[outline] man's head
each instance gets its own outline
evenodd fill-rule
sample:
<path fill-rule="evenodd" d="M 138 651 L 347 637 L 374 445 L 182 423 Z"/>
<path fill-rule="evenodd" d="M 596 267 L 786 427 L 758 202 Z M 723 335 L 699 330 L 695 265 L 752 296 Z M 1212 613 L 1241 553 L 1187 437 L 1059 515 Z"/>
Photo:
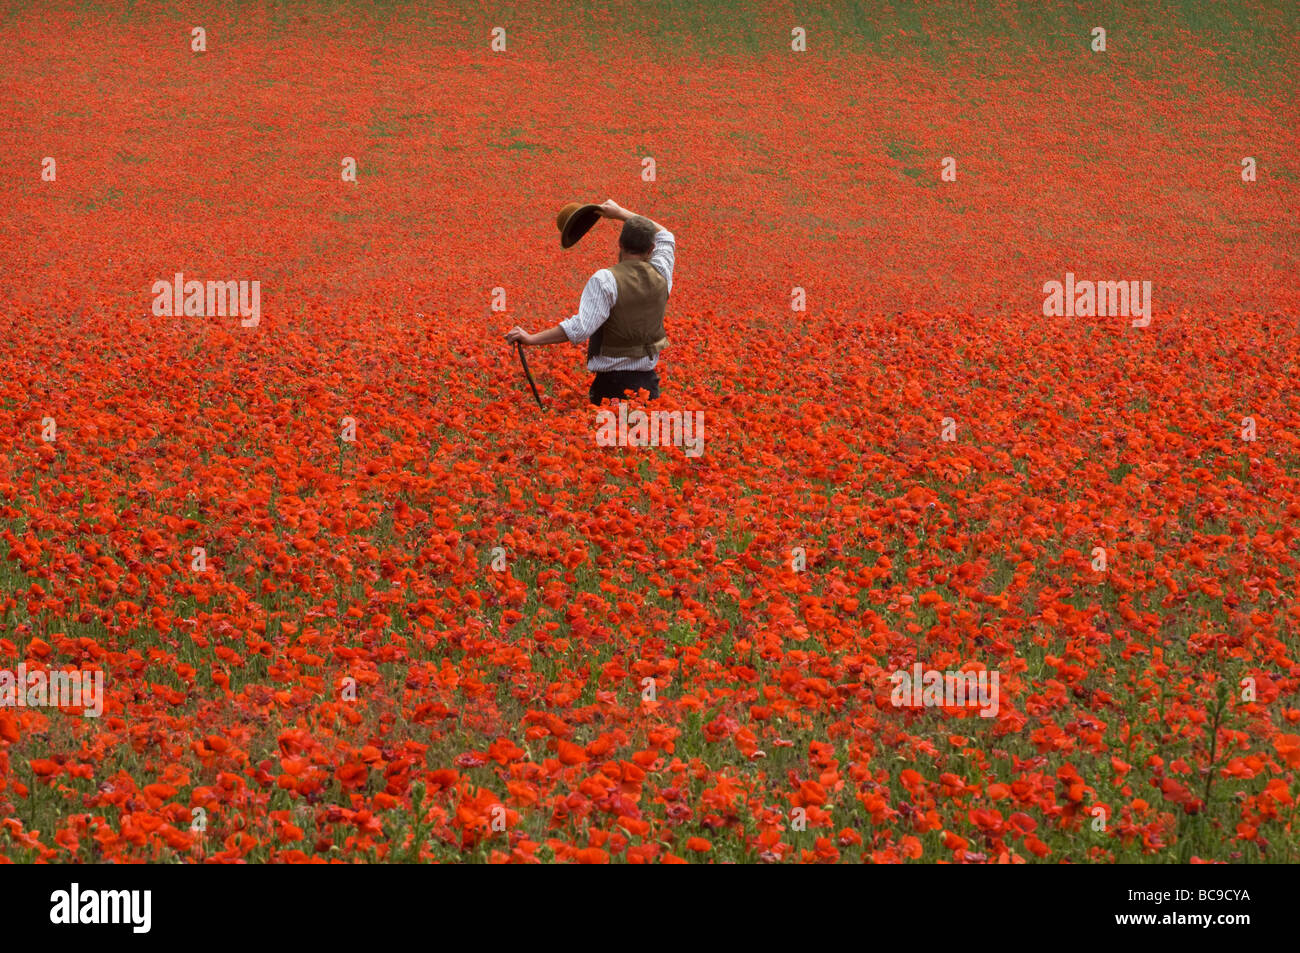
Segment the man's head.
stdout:
<path fill-rule="evenodd" d="M 647 255 L 653 250 L 656 228 L 650 220 L 640 215 L 635 215 L 625 220 L 619 239 L 619 260 L 629 257 L 643 257 Z"/>

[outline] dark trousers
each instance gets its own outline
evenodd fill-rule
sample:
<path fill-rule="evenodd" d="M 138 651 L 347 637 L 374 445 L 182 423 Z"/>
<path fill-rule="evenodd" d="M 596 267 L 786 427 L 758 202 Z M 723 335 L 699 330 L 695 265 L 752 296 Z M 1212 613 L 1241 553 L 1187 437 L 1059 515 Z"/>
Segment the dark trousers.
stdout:
<path fill-rule="evenodd" d="M 625 390 L 635 392 L 639 389 L 644 389 L 649 392 L 651 400 L 659 397 L 659 376 L 657 370 L 649 371 L 615 371 L 597 372 L 592 382 L 589 394 L 590 403 L 597 405 L 604 399 L 623 398 Z"/>

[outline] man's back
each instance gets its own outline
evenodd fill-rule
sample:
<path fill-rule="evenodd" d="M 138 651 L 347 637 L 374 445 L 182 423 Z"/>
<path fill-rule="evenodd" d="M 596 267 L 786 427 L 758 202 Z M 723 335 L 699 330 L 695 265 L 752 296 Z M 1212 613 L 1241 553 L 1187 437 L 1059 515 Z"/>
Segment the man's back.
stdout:
<path fill-rule="evenodd" d="M 629 258 L 608 269 L 615 282 L 615 301 L 605 322 L 590 340 L 601 339 L 591 351 L 606 357 L 655 357 L 668 343 L 664 330 L 664 320 L 669 294 L 668 279 L 647 261 Z"/>

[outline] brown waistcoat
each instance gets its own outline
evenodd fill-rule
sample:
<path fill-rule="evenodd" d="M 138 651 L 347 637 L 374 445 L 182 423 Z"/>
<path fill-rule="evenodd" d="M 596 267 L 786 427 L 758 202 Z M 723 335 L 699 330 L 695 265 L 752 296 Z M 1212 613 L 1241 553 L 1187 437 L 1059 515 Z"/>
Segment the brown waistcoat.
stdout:
<path fill-rule="evenodd" d="M 597 354 L 608 357 L 634 357 L 654 356 L 669 343 L 663 326 L 669 292 L 667 280 L 645 260 L 629 259 L 610 267 L 617 286 L 617 298 L 608 318 L 591 340 L 589 346 L 589 356 Z"/>

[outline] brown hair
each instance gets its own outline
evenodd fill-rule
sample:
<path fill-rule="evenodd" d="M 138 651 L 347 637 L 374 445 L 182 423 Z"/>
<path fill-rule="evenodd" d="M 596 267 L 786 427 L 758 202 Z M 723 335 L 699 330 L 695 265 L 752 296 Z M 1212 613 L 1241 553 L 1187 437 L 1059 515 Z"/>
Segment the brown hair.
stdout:
<path fill-rule="evenodd" d="M 625 221 L 620 235 L 619 242 L 620 247 L 630 254 L 645 254 L 653 249 L 656 229 L 653 223 L 648 219 L 639 215 L 634 215 Z"/>

